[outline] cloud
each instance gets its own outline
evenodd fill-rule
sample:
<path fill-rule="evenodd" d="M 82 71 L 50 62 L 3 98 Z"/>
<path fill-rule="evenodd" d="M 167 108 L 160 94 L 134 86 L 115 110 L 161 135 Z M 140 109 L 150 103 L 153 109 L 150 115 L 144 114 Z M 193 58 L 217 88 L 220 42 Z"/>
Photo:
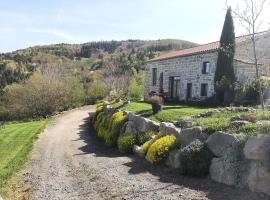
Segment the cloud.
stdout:
<path fill-rule="evenodd" d="M 46 34 L 51 36 L 60 38 L 65 40 L 69 42 L 80 42 L 85 41 L 86 38 L 75 36 L 65 32 L 65 31 L 60 30 L 56 29 L 52 29 L 38 28 L 33 28 L 28 30 L 30 31 L 28 32 L 32 32 Z"/>

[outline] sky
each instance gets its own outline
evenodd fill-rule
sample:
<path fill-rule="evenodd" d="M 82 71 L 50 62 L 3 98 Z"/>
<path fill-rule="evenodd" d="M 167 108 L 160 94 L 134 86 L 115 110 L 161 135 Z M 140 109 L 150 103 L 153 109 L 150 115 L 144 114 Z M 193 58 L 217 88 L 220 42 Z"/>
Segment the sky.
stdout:
<path fill-rule="evenodd" d="M 108 40 L 147 39 L 182 39 L 202 44 L 219 40 L 223 24 L 226 11 L 225 6 L 225 0 L 120 0 L 17 0 L 0 0 L 0 52 L 8 52 L 37 45 L 60 43 L 82 43 L 91 41 Z M 236 26 L 236 32 L 240 34 Z"/>

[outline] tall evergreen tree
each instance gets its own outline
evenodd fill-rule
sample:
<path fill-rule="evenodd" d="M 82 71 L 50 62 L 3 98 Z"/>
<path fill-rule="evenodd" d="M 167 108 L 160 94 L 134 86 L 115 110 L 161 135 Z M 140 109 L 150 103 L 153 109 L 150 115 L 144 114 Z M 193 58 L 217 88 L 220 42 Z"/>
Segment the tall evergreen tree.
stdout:
<path fill-rule="evenodd" d="M 218 52 L 218 56 L 216 69 L 215 73 L 214 82 L 215 90 L 217 98 L 220 102 L 223 102 L 228 103 L 232 101 L 233 97 L 233 82 L 234 84 L 236 78 L 235 77 L 233 63 L 235 51 L 235 39 L 234 24 L 231 12 L 231 8 L 228 8 L 226 15 L 224 24 L 223 29 L 220 40 L 220 47 Z"/>

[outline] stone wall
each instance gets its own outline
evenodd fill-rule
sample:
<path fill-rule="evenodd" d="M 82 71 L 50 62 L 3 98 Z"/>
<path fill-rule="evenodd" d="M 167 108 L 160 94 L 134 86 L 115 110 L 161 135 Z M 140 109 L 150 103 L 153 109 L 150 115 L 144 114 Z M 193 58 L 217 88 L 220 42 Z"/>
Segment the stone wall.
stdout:
<path fill-rule="evenodd" d="M 197 127 L 185 128 L 177 127 L 172 123 L 167 123 L 163 122 L 159 123 L 127 111 L 127 122 L 123 125 L 122 134 L 140 134 L 151 131 L 159 132 L 161 136 L 172 134 L 176 135 L 177 147 L 171 151 L 165 164 L 171 168 L 178 169 L 179 173 L 181 173 L 181 166 L 180 162 L 181 158 L 181 151 L 185 148 L 197 141 L 204 143 L 213 156 L 209 170 L 210 176 L 212 180 L 228 185 L 243 188 L 249 188 L 251 191 L 263 193 L 270 196 L 270 135 L 260 138 L 251 138 L 247 140 L 243 140 L 239 136 L 223 132 L 216 132 L 210 135 L 204 134 L 201 127 Z M 106 116 L 118 111 L 108 105 L 106 105 L 103 110 Z M 140 147 L 134 145 L 134 153 L 140 155 Z M 199 116 L 205 116 L 204 112 Z"/>
<path fill-rule="evenodd" d="M 161 72 L 163 72 L 164 79 L 163 82 L 164 93 L 169 93 L 169 78 L 171 77 L 180 76 L 180 96 L 179 100 L 185 100 L 187 91 L 187 83 L 192 83 L 192 97 L 197 98 L 204 98 L 206 97 L 201 97 L 200 92 L 202 83 L 208 83 L 208 98 L 214 94 L 214 76 L 216 65 L 217 55 L 217 51 L 211 52 L 202 54 L 183 57 L 170 59 L 156 62 L 147 63 L 145 73 L 145 99 L 148 99 L 148 93 L 152 91 L 159 92 L 159 80 L 157 80 L 157 85 L 152 87 L 152 68 L 157 68 L 157 78 L 159 78 Z M 202 74 L 203 62 L 210 62 L 210 74 Z"/>

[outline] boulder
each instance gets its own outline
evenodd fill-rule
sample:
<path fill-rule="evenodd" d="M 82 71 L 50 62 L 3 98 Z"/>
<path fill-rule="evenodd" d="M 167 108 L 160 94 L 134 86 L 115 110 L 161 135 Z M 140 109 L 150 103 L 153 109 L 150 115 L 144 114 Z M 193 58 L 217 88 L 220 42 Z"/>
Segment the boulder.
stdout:
<path fill-rule="evenodd" d="M 192 126 L 192 119 L 190 118 L 185 118 L 181 119 L 177 121 L 174 122 L 174 125 L 181 128 L 187 128 Z"/>
<path fill-rule="evenodd" d="M 205 140 L 207 136 L 202 133 L 202 128 L 200 127 L 194 127 L 192 128 L 182 129 L 180 136 L 181 147 L 183 148 L 184 147 L 188 145 L 192 142 L 196 140 L 197 139 L 199 139 L 201 141 Z"/>
<path fill-rule="evenodd" d="M 218 131 L 209 136 L 207 140 L 206 139 L 206 143 L 208 147 L 211 151 L 216 157 L 222 157 L 227 149 L 231 147 L 232 147 L 233 143 L 237 143 L 238 141 L 238 140 L 235 136 L 219 131 Z"/>
<path fill-rule="evenodd" d="M 269 126 L 270 128 L 270 121 L 268 120 L 261 120 L 259 121 L 258 122 L 257 120 L 256 125 L 261 126 Z"/>
<path fill-rule="evenodd" d="M 136 145 L 134 145 L 133 148 L 133 153 L 140 156 L 144 156 L 141 154 L 141 147 Z"/>
<path fill-rule="evenodd" d="M 135 126 L 133 121 L 128 121 L 128 123 L 127 121 L 125 125 L 125 129 L 124 133 L 127 134 L 137 134 L 138 132 Z"/>
<path fill-rule="evenodd" d="M 243 120 L 235 120 L 237 121 L 233 121 L 230 123 L 230 127 L 233 128 L 238 128 L 242 126 L 250 123 L 250 122 Z"/>
<path fill-rule="evenodd" d="M 175 169 L 179 169 L 181 168 L 181 164 L 180 160 L 181 150 L 177 149 L 175 150 L 174 150 L 170 152 L 168 157 L 165 163 L 168 167 Z"/>
<path fill-rule="evenodd" d="M 249 167 L 249 163 L 244 157 L 243 152 L 242 154 L 243 145 L 240 141 L 239 143 L 235 144 L 230 148 L 226 150 L 223 157 L 219 158 L 213 158 L 210 167 L 210 175 L 211 179 L 217 182 L 222 183 L 228 185 L 232 185 L 240 187 L 245 187 L 247 184 L 246 178 L 248 171 Z"/>
<path fill-rule="evenodd" d="M 264 193 L 270 196 L 270 171 L 269 167 L 267 167 L 263 166 L 260 162 L 252 161 L 251 168 L 250 166 L 249 174 L 247 178 L 247 184 L 250 190 L 254 192 L 259 192 Z"/>
<path fill-rule="evenodd" d="M 270 163 L 270 136 L 266 136 L 268 137 L 258 138 L 250 138 L 246 143 L 244 149 L 244 154 L 247 159 L 252 160 L 262 161 L 262 162 L 267 164 Z"/>
<path fill-rule="evenodd" d="M 236 185 L 237 183 L 236 176 L 237 178 L 236 173 L 234 167 L 233 165 L 232 167 L 232 163 L 225 162 L 224 159 L 220 158 L 213 158 L 210 167 L 210 175 L 211 179 L 217 182 L 222 183 L 228 185 Z"/>
<path fill-rule="evenodd" d="M 128 121 L 135 121 L 135 120 L 138 116 L 133 113 L 134 112 L 127 112 L 127 115 Z"/>
<path fill-rule="evenodd" d="M 149 119 L 147 119 L 145 118 L 146 125 L 145 126 L 145 132 L 154 131 L 154 132 L 158 132 L 159 130 L 160 123 L 153 121 Z"/>
<path fill-rule="evenodd" d="M 173 123 L 161 122 L 160 125 L 159 129 L 160 131 L 161 136 L 164 136 L 169 134 L 173 134 L 177 137 L 179 137 L 181 132 L 181 129 L 176 127 L 175 126 Z"/>

